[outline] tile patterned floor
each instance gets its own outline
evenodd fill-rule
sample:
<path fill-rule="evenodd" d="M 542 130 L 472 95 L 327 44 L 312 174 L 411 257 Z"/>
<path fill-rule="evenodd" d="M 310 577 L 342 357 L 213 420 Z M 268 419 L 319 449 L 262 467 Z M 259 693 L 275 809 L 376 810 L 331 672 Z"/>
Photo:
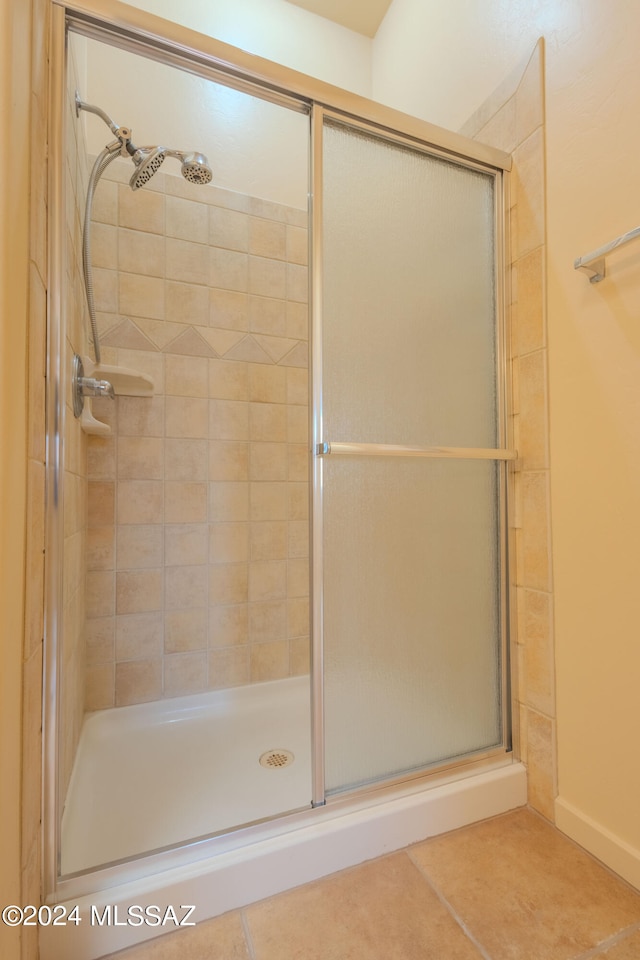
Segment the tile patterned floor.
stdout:
<path fill-rule="evenodd" d="M 111 956 L 107 960 L 640 960 L 640 895 L 534 813 L 524 809 L 432 839 L 198 925 Z"/>

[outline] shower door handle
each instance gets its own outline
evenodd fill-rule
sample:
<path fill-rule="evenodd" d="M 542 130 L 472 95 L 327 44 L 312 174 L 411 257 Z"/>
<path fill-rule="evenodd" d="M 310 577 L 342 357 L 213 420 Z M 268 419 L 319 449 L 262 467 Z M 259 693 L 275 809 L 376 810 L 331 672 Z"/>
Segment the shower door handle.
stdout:
<path fill-rule="evenodd" d="M 345 442 L 331 442 L 325 441 L 316 445 L 315 456 L 381 456 L 462 459 L 508 461 L 516 461 L 519 453 L 514 449 L 494 448 L 447 447 Z"/>

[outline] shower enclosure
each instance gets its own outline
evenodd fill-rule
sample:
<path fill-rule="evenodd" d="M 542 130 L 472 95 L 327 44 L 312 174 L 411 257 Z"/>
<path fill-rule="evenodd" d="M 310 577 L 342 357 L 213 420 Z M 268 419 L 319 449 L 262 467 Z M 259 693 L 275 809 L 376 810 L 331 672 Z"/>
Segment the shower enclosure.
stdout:
<path fill-rule="evenodd" d="M 56 7 L 52 131 L 54 155 L 50 347 L 50 532 L 47 635 L 47 881 L 51 900 L 91 893 L 227 853 L 394 798 L 422 796 L 435 786 L 510 765 L 507 524 L 508 464 L 517 456 L 507 443 L 503 262 L 506 155 L 294 74 L 146 15 L 90 1 Z M 100 184 L 90 182 L 91 164 L 105 146 L 105 127 L 95 114 L 126 119 L 134 142 L 195 144 L 211 161 L 212 182 L 186 183 L 159 160 L 146 177 L 137 176 L 162 148 L 147 148 L 104 165 Z M 74 416 L 70 386 L 73 355 L 114 385 L 115 397 L 92 397 L 86 415 Z M 97 339 L 90 334 L 82 277 L 82 229 L 87 191 L 94 186 L 91 254 Z"/>

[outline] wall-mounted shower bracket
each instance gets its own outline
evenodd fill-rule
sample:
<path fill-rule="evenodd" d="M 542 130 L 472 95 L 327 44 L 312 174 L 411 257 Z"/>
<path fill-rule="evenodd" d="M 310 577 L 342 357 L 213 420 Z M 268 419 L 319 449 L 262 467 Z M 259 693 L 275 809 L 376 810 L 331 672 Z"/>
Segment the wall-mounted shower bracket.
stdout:
<path fill-rule="evenodd" d="M 109 381 L 84 376 L 84 366 L 80 356 L 75 355 L 73 359 L 72 374 L 72 396 L 74 417 L 81 418 L 84 409 L 85 397 L 107 396 L 115 400 L 115 393 L 113 387 Z"/>

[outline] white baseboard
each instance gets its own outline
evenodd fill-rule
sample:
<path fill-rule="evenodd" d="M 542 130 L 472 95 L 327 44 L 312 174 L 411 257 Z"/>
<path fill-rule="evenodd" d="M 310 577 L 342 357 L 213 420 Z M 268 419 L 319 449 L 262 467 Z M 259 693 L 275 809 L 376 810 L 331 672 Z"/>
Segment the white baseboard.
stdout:
<path fill-rule="evenodd" d="M 606 828 L 560 797 L 555 800 L 555 814 L 556 824 L 559 829 L 637 889 L 640 890 L 640 850 L 632 846 Z"/>

